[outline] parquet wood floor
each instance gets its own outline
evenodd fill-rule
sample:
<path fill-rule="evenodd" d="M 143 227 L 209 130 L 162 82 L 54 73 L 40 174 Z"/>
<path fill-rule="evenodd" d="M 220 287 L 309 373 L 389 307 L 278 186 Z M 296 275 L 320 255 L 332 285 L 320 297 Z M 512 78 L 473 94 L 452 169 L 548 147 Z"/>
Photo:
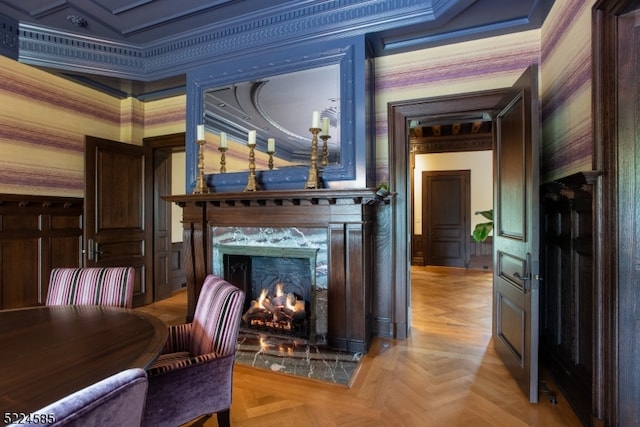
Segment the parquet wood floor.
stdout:
<path fill-rule="evenodd" d="M 411 308 L 411 334 L 407 340 L 376 338 L 369 353 L 363 359 L 360 370 L 351 388 L 272 373 L 235 364 L 233 402 L 231 410 L 232 425 L 236 427 L 367 426 L 415 427 L 447 426 L 578 426 L 582 425 L 550 378 L 542 377 L 546 384 L 556 396 L 558 403 L 553 405 L 543 393 L 538 404 L 530 404 L 497 356 L 491 343 L 491 272 L 438 267 L 412 267 Z M 179 293 L 174 297 L 139 309 L 157 314 L 168 323 L 180 323 L 184 318 L 186 302 L 184 293 Z M 215 417 L 193 422 L 189 426 L 215 427 L 217 423 Z"/>

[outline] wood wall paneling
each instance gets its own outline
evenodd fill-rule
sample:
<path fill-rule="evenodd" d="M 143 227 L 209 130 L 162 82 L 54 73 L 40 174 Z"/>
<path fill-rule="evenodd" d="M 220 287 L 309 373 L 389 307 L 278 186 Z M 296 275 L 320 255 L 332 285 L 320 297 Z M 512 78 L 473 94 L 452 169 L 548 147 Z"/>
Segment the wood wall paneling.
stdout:
<path fill-rule="evenodd" d="M 594 355 L 596 351 L 594 329 L 594 266 L 593 247 L 594 207 L 592 185 L 595 173 L 577 174 L 542 187 L 543 212 L 542 219 L 542 251 L 543 279 L 540 290 L 541 300 L 540 326 L 541 340 L 540 353 L 542 362 L 551 369 L 560 387 L 577 414 L 586 425 L 591 424 L 594 375 L 593 370 Z"/>
<path fill-rule="evenodd" d="M 46 298 L 50 270 L 55 267 L 77 267 L 82 265 L 82 229 L 83 199 L 40 196 L 0 195 L 0 257 L 2 268 L 0 275 L 0 309 L 18 308 L 43 304 Z"/>

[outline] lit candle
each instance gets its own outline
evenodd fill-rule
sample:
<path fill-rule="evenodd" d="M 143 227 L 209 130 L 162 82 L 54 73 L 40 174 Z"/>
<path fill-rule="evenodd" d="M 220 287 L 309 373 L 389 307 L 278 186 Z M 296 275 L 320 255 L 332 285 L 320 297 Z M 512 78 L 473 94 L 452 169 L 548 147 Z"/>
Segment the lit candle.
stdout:
<path fill-rule="evenodd" d="M 248 134 L 248 140 L 247 145 L 256 145 L 256 130 L 250 130 Z"/>
<path fill-rule="evenodd" d="M 320 127 L 320 123 L 319 118 L 320 120 L 320 115 L 319 111 L 314 111 L 312 117 L 312 123 L 311 127 L 314 128 L 318 128 Z"/>
<path fill-rule="evenodd" d="M 329 118 L 327 117 L 323 117 L 322 120 L 322 135 L 329 136 Z"/>
<path fill-rule="evenodd" d="M 227 148 L 227 135 L 225 132 L 221 132 L 220 135 L 220 147 L 223 148 Z"/>
<path fill-rule="evenodd" d="M 204 125 L 198 125 L 197 128 L 197 141 L 204 141 L 205 139 L 205 129 Z"/>
<path fill-rule="evenodd" d="M 273 138 L 268 138 L 268 143 L 267 152 L 275 152 L 275 139 Z"/>

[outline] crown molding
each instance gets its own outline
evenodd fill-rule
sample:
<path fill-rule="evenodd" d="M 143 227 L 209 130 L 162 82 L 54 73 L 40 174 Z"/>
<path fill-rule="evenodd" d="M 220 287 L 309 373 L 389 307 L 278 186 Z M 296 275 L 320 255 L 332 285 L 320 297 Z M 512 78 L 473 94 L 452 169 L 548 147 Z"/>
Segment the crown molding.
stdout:
<path fill-rule="evenodd" d="M 297 0 L 285 2 L 280 6 L 255 14 L 249 14 L 142 46 L 99 39 L 60 31 L 23 23 L 19 25 L 19 62 L 50 68 L 144 81 L 151 81 L 175 75 L 178 69 L 181 73 L 212 62 L 316 40 L 322 41 L 364 34 L 410 24 L 433 21 L 446 10 L 446 3 L 454 5 L 456 0 L 437 1 L 434 9 L 434 0 L 336 0 L 332 1 L 314 0 L 303 2 Z"/>
<path fill-rule="evenodd" d="M 18 29 L 19 25 L 18 21 L 9 17 L 0 14 L 0 55 L 16 60 L 18 59 L 19 53 L 19 42 Z"/>

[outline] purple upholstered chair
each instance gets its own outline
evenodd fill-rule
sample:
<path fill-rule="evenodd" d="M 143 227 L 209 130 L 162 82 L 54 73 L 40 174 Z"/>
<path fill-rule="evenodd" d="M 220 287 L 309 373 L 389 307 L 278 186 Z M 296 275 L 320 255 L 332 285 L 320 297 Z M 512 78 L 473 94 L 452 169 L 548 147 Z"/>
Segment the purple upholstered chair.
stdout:
<path fill-rule="evenodd" d="M 202 416 L 217 413 L 218 426 L 229 426 L 232 389 L 232 375 L 238 336 L 245 295 L 243 291 L 219 277 L 208 274 L 203 284 L 196 307 L 192 323 L 169 327 L 169 337 L 162 353 L 148 371 L 149 387 L 142 426 L 168 426 L 175 427 Z"/>
<path fill-rule="evenodd" d="M 31 422 L 10 425 L 10 427 L 26 426 L 77 427 L 99 426 L 104 427 L 139 427 L 141 422 L 148 383 L 145 370 L 138 368 L 132 368 L 116 374 L 67 396 L 35 412 Z"/>
<path fill-rule="evenodd" d="M 92 268 L 53 268 L 50 277 L 46 305 L 102 305 L 128 308 L 132 308 L 134 274 L 135 270 L 131 267 L 96 267 Z"/>

